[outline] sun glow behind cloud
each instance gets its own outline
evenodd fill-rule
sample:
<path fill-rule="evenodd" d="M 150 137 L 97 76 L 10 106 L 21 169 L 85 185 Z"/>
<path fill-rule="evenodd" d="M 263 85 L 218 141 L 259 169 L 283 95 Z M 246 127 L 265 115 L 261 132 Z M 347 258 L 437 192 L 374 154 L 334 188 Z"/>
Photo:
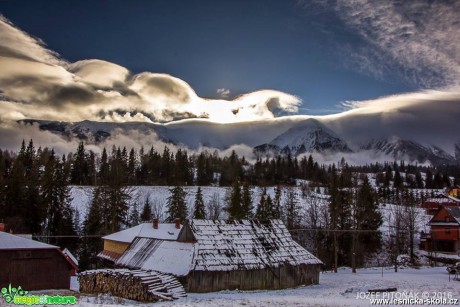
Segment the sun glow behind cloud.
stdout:
<path fill-rule="evenodd" d="M 224 89 L 221 94 L 223 99 L 206 99 L 198 96 L 192 88 L 185 81 L 166 74 L 146 72 L 133 75 L 126 68 L 106 61 L 93 59 L 69 63 L 63 60 L 55 53 L 47 49 L 42 42 L 15 28 L 10 22 L 0 15 L 0 88 L 2 96 L 0 103 L 2 109 L 1 120 L 17 120 L 27 118 L 54 120 L 77 121 L 85 120 L 126 122 L 133 121 L 143 121 L 160 123 L 189 118 L 205 118 L 213 122 L 226 123 L 271 119 L 281 114 L 294 113 L 298 111 L 298 107 L 301 102 L 299 98 L 282 92 L 271 90 L 262 90 L 242 95 L 232 100 L 225 99 L 230 91 Z"/>

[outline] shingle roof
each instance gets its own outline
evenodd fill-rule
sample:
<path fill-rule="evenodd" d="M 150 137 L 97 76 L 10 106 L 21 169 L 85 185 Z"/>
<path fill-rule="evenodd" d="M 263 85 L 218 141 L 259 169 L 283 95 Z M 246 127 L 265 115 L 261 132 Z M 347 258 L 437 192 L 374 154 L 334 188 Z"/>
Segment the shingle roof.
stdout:
<path fill-rule="evenodd" d="M 121 231 L 103 237 L 104 240 L 109 240 L 127 243 L 131 243 L 135 237 L 140 237 L 153 238 L 167 240 L 176 240 L 179 233 L 180 229 L 175 228 L 175 224 L 167 224 L 163 223 L 158 225 L 158 229 L 154 229 L 151 223 L 143 223 L 134 227 Z M 182 228 L 182 225 L 179 227 Z"/>
<path fill-rule="evenodd" d="M 288 264 L 293 266 L 303 264 L 321 264 L 322 262 L 293 240 L 289 232 L 280 220 L 272 220 L 265 224 L 250 220 L 227 221 L 191 220 L 185 227 L 183 231 L 191 231 L 196 239 L 195 243 L 185 242 L 166 242 L 162 240 L 156 240 L 145 238 L 136 238 L 116 264 L 132 268 L 152 269 L 181 276 L 187 275 L 191 271 L 223 271 L 273 268 Z"/>
<path fill-rule="evenodd" d="M 13 249 L 57 249 L 57 246 L 51 245 L 37 241 L 18 236 L 4 232 L 0 232 L 0 250 Z"/>
<path fill-rule="evenodd" d="M 190 227 L 197 241 L 198 249 L 195 261 L 195 270 L 209 270 L 213 271 L 226 270 L 249 269 L 259 269 L 267 267 L 277 267 L 283 264 L 297 265 L 304 264 L 321 264 L 322 262 L 293 240 L 285 225 L 279 220 L 271 220 L 266 223 L 260 223 L 254 220 L 217 221 L 207 220 L 191 220 Z"/>

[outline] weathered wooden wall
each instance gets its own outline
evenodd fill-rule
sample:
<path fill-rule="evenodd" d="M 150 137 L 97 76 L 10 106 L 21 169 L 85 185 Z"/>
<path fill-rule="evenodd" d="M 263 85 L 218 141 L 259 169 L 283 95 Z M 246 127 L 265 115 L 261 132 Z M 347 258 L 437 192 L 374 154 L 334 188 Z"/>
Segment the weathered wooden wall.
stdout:
<path fill-rule="evenodd" d="M 104 240 L 104 250 L 111 252 L 116 252 L 114 253 L 122 254 L 125 252 L 129 245 L 129 243 L 113 241 L 111 240 Z"/>
<path fill-rule="evenodd" d="M 7 286 L 10 284 L 15 287 L 20 286 L 25 290 L 60 289 L 70 289 L 70 276 L 72 268 L 65 258 L 61 255 L 57 249 L 33 249 L 31 250 L 0 250 L 0 288 Z"/>
<path fill-rule="evenodd" d="M 290 288 L 302 285 L 319 284 L 319 279 L 320 265 L 283 266 L 276 268 L 272 268 L 253 270 L 221 271 L 192 271 L 186 278 L 185 287 L 187 292 L 210 292 L 231 289 L 249 290 L 266 289 L 279 289 Z"/>

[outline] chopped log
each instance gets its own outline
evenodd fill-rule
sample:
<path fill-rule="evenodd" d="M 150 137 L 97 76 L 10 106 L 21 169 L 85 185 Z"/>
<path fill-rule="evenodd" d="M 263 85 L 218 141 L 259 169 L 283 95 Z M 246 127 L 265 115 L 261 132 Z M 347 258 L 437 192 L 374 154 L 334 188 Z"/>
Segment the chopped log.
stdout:
<path fill-rule="evenodd" d="M 112 293 L 113 295 L 133 300 L 150 302 L 161 301 L 169 301 L 187 296 L 183 287 L 174 276 L 160 272 L 152 271 L 117 269 L 103 269 L 101 270 L 94 270 L 81 272 L 78 276 L 80 287 L 80 292 L 85 293 Z"/>

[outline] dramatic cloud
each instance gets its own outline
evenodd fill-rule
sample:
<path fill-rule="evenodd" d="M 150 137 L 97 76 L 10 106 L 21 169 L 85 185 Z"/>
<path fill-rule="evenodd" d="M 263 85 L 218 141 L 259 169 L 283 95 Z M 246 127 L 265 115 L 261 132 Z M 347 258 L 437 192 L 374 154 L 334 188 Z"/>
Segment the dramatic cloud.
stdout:
<path fill-rule="evenodd" d="M 103 88 L 113 88 L 119 86 L 124 83 L 127 79 L 129 75 L 129 71 L 125 68 L 115 64 L 108 62 L 100 60 L 82 60 L 84 61 L 79 61 L 68 66 L 68 71 L 79 77 L 83 81 L 92 85 L 96 87 Z"/>
<path fill-rule="evenodd" d="M 351 109 L 340 114 L 324 116 L 322 120 L 327 126 L 356 146 L 360 145 L 372 138 L 376 140 L 397 136 L 403 139 L 419 142 L 424 145 L 434 145 L 444 148 L 450 153 L 454 154 L 454 144 L 460 142 L 458 134 L 460 127 L 460 90 L 457 86 L 449 89 L 439 90 L 430 90 L 414 93 L 390 96 L 368 101 L 350 102 L 344 104 Z M 367 128 L 363 132 L 363 127 Z"/>
<path fill-rule="evenodd" d="M 7 19 L 0 15 L 0 56 L 20 59 L 35 62 L 53 65 L 63 64 L 64 62 L 59 59 L 58 55 L 54 52 L 45 48 L 43 42 L 14 27 Z"/>
<path fill-rule="evenodd" d="M 243 95 L 234 100 L 208 100 L 197 96 L 194 90 L 185 81 L 166 74 L 145 72 L 133 75 L 125 68 L 115 64 L 100 60 L 86 60 L 70 63 L 60 59 L 57 54 L 45 48 L 42 42 L 17 29 L 0 15 L 0 96 L 3 100 L 0 105 L 3 111 L 0 115 L 0 120 L 15 120 L 27 118 L 54 120 L 77 121 L 85 120 L 127 122 L 132 121 L 166 122 L 190 118 L 203 118 L 223 123 L 268 119 L 291 112 L 296 112 L 300 102 L 298 98 L 281 92 L 265 90 Z M 223 98 L 229 96 L 229 90 L 222 88 L 219 92 Z"/>

